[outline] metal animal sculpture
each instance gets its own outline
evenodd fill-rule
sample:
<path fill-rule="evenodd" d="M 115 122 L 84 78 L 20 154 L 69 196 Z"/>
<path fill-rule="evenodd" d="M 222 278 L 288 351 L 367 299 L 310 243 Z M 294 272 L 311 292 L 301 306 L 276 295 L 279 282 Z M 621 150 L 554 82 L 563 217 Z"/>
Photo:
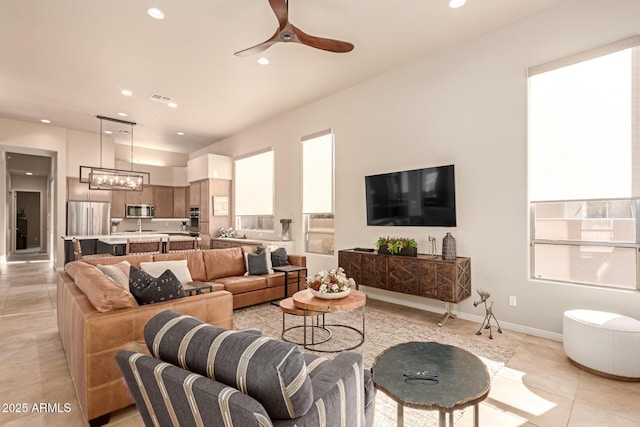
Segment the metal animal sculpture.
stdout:
<path fill-rule="evenodd" d="M 476 335 L 481 335 L 481 329 L 489 329 L 489 338 L 493 339 L 491 324 L 492 317 L 497 326 L 498 333 L 503 333 L 499 324 L 492 310 L 493 302 L 487 305 L 487 301 L 490 297 L 490 293 L 486 291 L 480 290 L 476 290 L 480 297 L 480 300 L 473 303 L 474 307 L 476 307 L 481 304 L 484 304 L 486 314 L 482 324 L 479 329 L 476 333 Z"/>

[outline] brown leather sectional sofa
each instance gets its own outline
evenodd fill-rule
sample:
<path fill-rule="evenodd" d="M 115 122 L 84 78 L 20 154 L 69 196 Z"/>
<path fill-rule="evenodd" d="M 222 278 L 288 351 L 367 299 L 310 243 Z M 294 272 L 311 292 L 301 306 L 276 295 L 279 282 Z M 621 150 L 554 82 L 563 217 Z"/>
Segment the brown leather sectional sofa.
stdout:
<path fill-rule="evenodd" d="M 65 265 L 65 272 L 59 272 L 57 290 L 57 313 L 59 330 L 80 405 L 86 420 L 92 425 L 99 425 L 108 421 L 110 413 L 134 403 L 115 361 L 115 354 L 122 349 L 147 352 L 144 342 L 143 329 L 148 320 L 161 311 L 170 310 L 193 316 L 207 323 L 229 329 L 233 329 L 233 309 L 281 298 L 284 294 L 284 273 L 261 276 L 245 276 L 244 251 L 255 252 L 255 247 L 206 250 L 183 253 L 127 256 L 74 261 Z M 175 260 L 186 259 L 193 281 L 211 282 L 213 290 L 202 294 L 154 304 L 139 306 L 128 292 L 118 286 L 97 268 L 95 264 L 114 264 L 125 260 L 140 269 L 140 262 Z M 289 263 L 305 267 L 306 260 L 304 256 L 289 255 Z M 295 292 L 294 286 L 289 286 L 289 293 Z"/>

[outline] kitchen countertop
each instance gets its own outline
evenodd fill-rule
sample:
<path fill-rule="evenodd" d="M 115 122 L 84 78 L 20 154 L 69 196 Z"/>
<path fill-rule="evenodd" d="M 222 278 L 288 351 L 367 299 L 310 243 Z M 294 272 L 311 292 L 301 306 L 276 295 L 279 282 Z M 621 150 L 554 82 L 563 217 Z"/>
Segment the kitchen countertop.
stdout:
<path fill-rule="evenodd" d="M 169 234 L 159 233 L 144 233 L 140 234 L 134 233 L 129 234 L 113 236 L 102 236 L 98 237 L 98 241 L 108 244 L 114 245 L 119 244 L 126 244 L 128 240 L 134 241 L 147 240 L 156 240 L 162 238 L 163 242 L 166 242 L 169 237 Z"/>
<path fill-rule="evenodd" d="M 82 235 L 78 236 L 72 235 L 65 235 L 61 236 L 62 239 L 70 241 L 76 238 L 80 240 L 91 239 L 117 238 L 121 240 L 132 237 L 137 237 L 139 236 L 144 239 L 149 238 L 149 236 L 158 236 L 181 235 L 188 236 L 191 234 L 188 232 L 174 231 L 154 231 L 152 232 L 144 232 L 140 233 L 134 232 L 120 232 L 112 233 L 109 235 Z"/>
<path fill-rule="evenodd" d="M 221 240 L 225 240 L 237 242 L 272 242 L 277 243 L 288 242 L 286 241 L 280 240 L 276 240 L 257 238 L 239 238 L 217 237 L 213 239 Z"/>

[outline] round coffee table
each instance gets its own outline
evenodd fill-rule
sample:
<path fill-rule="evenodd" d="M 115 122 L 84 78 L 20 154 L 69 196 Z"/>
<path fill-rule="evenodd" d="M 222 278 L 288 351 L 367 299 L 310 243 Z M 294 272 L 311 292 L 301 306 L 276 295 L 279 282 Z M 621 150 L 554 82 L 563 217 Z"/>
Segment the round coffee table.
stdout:
<path fill-rule="evenodd" d="M 419 409 L 440 411 L 439 426 L 444 427 L 446 423 L 446 414 L 449 413 L 449 425 L 453 427 L 453 411 L 474 405 L 474 426 L 479 427 L 479 411 L 478 404 L 488 396 L 490 389 L 490 379 L 486 366 L 478 357 L 467 351 L 457 347 L 433 342 L 408 342 L 391 347 L 376 357 L 372 367 L 374 386 L 382 391 L 397 402 L 397 426 L 403 426 L 404 406 Z"/>
<path fill-rule="evenodd" d="M 325 312 L 315 312 L 302 309 L 296 307 L 293 302 L 293 298 L 289 297 L 280 301 L 279 306 L 282 313 L 282 328 L 281 339 L 285 341 L 299 345 L 306 345 L 306 330 L 307 332 L 306 320 L 304 325 L 291 326 L 287 327 L 286 324 L 286 315 L 305 316 L 311 316 L 311 326 L 309 327 L 311 331 L 311 345 L 320 344 L 325 342 L 331 338 L 332 332 L 325 327 Z M 304 327 L 304 342 L 297 341 L 286 336 L 287 332 Z M 316 333 L 322 334 L 317 341 L 316 339 Z"/>
<path fill-rule="evenodd" d="M 338 299 L 324 299 L 313 296 L 309 290 L 305 289 L 294 294 L 292 298 L 295 307 L 304 311 L 304 342 L 303 347 L 308 350 L 319 352 L 337 352 L 355 349 L 363 344 L 365 337 L 365 312 L 366 296 L 363 292 L 352 289 L 348 296 Z M 320 343 L 312 344 L 307 343 L 306 334 L 306 320 L 310 313 L 332 313 L 344 311 L 352 311 L 361 308 L 362 314 L 362 330 L 350 325 L 333 323 L 324 323 L 323 327 L 346 328 L 351 329 L 359 334 L 360 340 L 354 345 L 343 348 L 330 350 L 322 349 L 315 347 Z"/>

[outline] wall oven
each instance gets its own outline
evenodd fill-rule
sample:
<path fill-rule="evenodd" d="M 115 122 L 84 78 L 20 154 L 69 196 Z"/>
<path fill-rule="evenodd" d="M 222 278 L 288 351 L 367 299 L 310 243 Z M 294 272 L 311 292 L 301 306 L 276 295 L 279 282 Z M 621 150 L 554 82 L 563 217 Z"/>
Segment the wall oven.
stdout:
<path fill-rule="evenodd" d="M 190 235 L 195 236 L 199 236 L 200 232 L 200 209 L 196 207 L 191 207 L 193 208 L 190 208 L 189 216 L 190 220 Z"/>

